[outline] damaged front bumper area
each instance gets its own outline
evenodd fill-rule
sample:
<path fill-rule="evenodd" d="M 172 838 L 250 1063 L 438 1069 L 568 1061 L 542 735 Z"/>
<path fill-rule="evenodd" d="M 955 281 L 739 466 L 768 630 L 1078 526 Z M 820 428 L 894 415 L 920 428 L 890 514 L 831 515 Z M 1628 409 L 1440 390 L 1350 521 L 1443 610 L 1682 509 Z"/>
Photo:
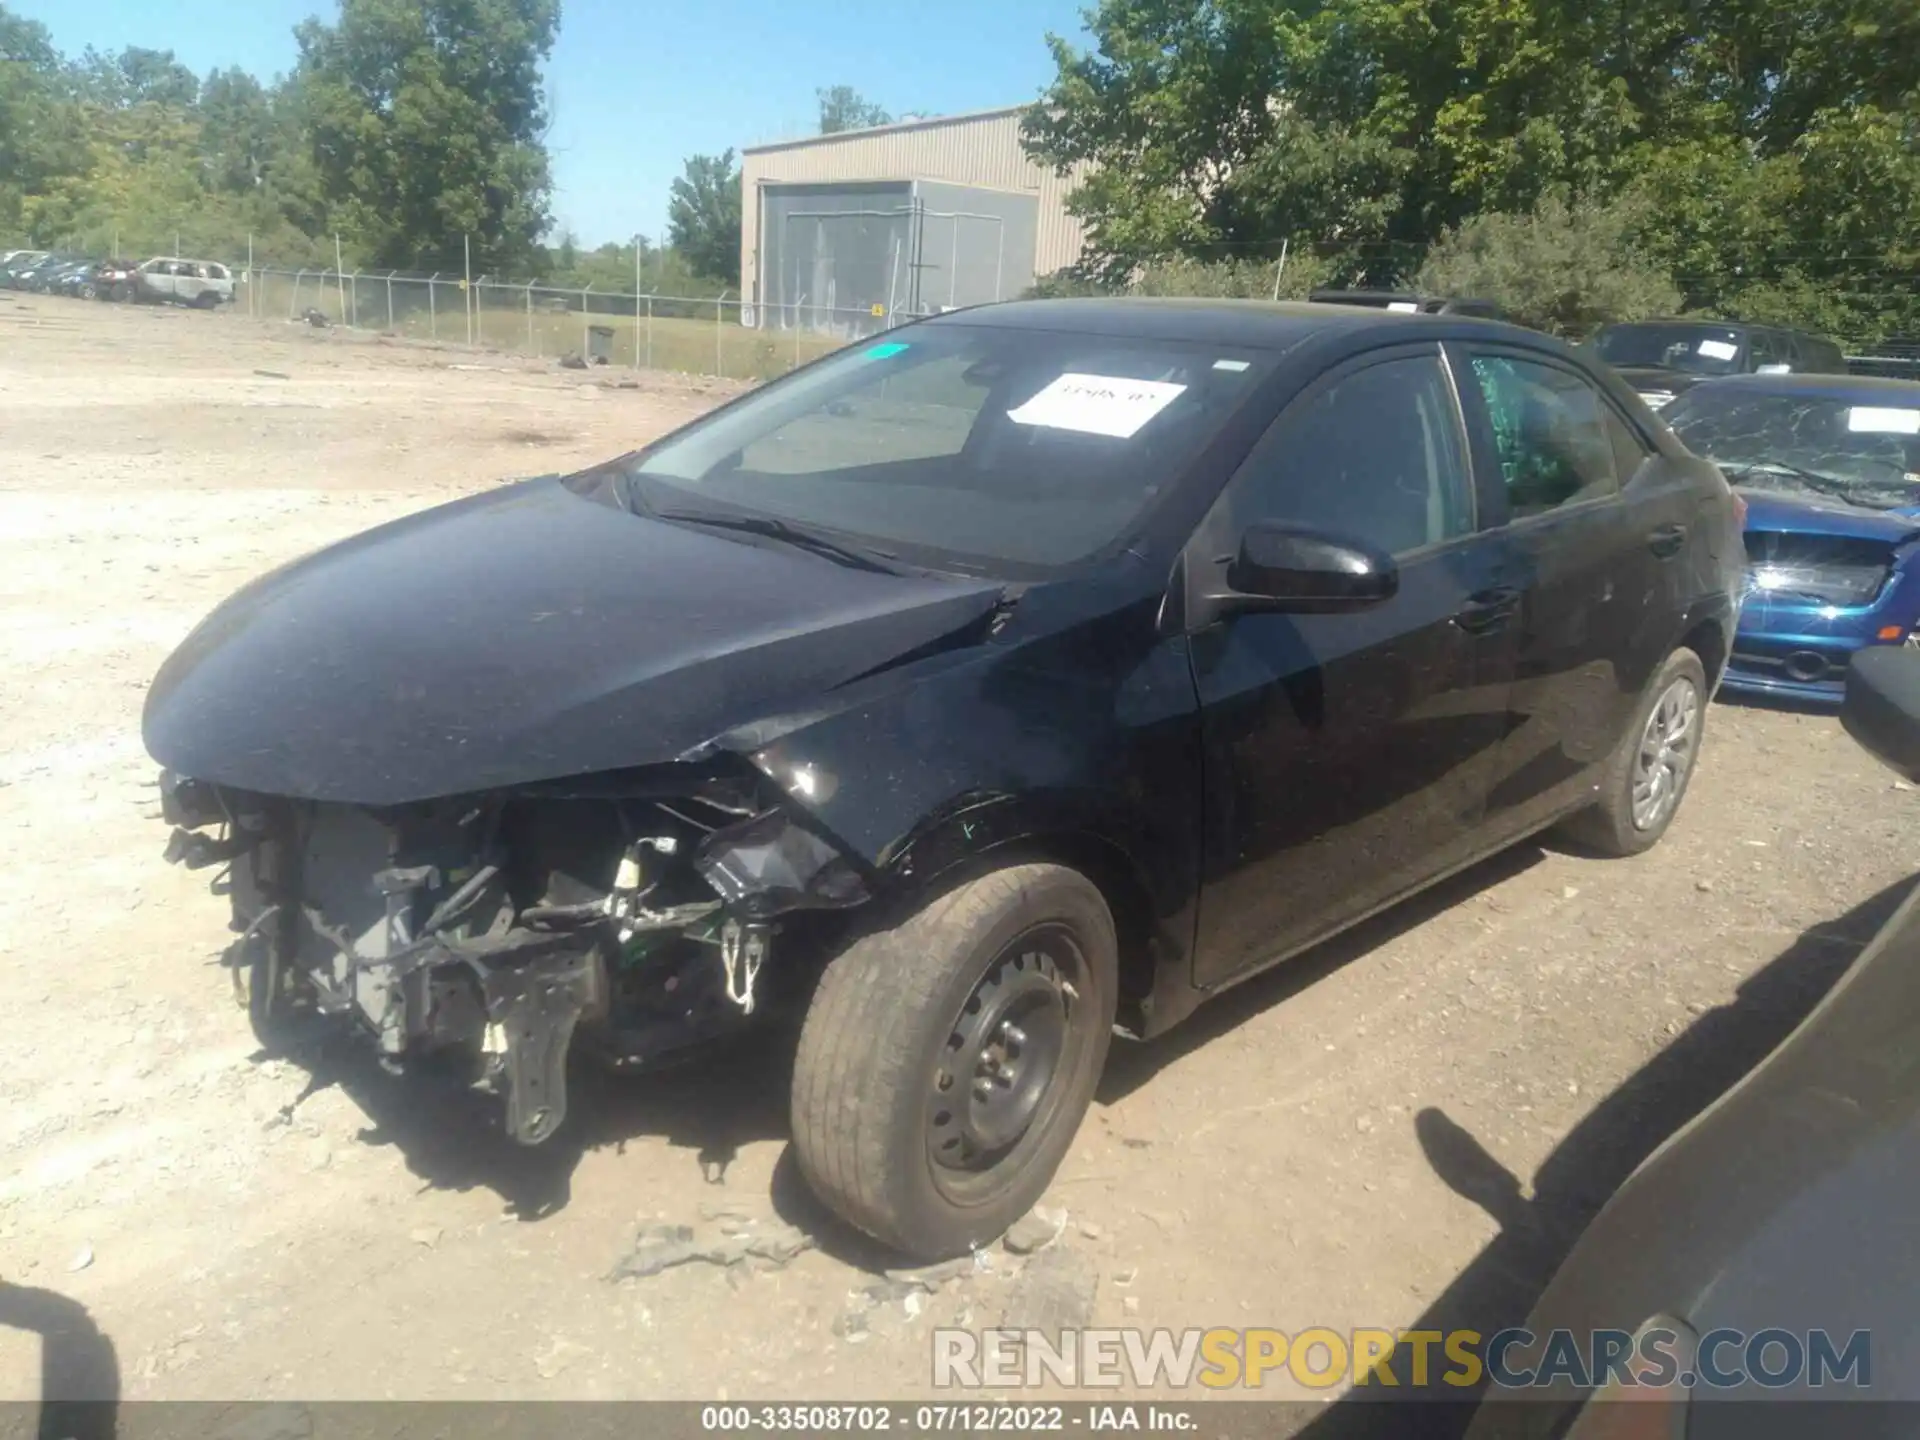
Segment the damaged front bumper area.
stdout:
<path fill-rule="evenodd" d="M 431 1059 L 504 1096 L 507 1133 L 525 1145 L 548 1140 L 566 1119 L 568 1057 L 583 1046 L 599 1061 L 621 1070 L 655 1068 L 735 1033 L 803 986 L 826 953 L 836 914 L 868 900 L 870 875 L 769 792 L 758 772 L 718 775 L 668 772 L 380 809 L 243 794 L 162 772 L 162 814 L 173 828 L 166 857 L 191 869 L 218 869 L 238 937 L 228 956 L 257 1028 L 271 1045 L 305 1014 L 350 1017 L 371 1037 L 386 1068 L 398 1071 Z"/>

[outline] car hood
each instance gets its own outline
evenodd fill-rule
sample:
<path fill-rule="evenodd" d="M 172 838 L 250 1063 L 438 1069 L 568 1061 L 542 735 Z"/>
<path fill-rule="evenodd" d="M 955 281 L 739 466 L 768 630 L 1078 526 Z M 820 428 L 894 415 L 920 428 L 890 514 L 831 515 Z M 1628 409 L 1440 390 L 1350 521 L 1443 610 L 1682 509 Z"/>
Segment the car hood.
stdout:
<path fill-rule="evenodd" d="M 515 484 L 382 526 L 257 579 L 209 615 L 159 670 L 144 710 L 144 740 L 155 760 L 181 774 L 256 793 L 385 806 L 672 760 L 724 730 L 812 701 L 822 692 L 968 630 L 999 603 L 1002 587 L 992 582 L 878 573 L 847 568 L 813 555 L 636 516 L 547 478 Z"/>
<path fill-rule="evenodd" d="M 1840 501 L 1811 496 L 1801 497 L 1744 485 L 1736 487 L 1748 506 L 1746 525 L 1749 530 L 1775 531 L 1843 538 L 1882 540 L 1894 545 L 1920 534 L 1920 515 L 1910 509 L 1882 511 L 1850 506 Z"/>

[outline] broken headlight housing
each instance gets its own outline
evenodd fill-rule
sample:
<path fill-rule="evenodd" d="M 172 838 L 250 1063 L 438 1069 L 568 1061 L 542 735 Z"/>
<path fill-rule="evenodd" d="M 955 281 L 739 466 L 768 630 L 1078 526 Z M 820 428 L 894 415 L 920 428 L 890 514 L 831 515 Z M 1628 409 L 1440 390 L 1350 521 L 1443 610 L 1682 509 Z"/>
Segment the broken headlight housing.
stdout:
<path fill-rule="evenodd" d="M 1747 535 L 1749 593 L 1799 599 L 1851 609 L 1873 603 L 1892 570 L 1892 549 L 1883 541 L 1752 530 Z"/>

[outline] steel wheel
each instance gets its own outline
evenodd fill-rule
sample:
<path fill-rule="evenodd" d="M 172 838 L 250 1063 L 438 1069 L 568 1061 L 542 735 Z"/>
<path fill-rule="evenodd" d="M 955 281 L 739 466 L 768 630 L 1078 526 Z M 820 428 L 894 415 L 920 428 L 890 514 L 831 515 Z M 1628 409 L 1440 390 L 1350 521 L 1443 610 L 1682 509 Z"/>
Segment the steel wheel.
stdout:
<path fill-rule="evenodd" d="M 796 1159 L 811 1188 L 840 1216 L 878 1239 L 923 1260 L 947 1259 L 989 1243 L 1032 1207 L 1052 1180 L 1092 1100 L 1110 1040 L 1118 992 L 1118 945 L 1106 900 L 1087 877 L 1063 866 L 1039 862 L 993 870 L 938 894 L 897 925 L 862 936 L 829 963 L 809 1006 L 795 1061 L 792 1111 Z"/>
<path fill-rule="evenodd" d="M 970 1183 L 1003 1161 L 1033 1127 L 1062 1073 L 1078 1015 L 1076 978 L 1085 975 L 1087 961 L 1065 925 L 1040 925 L 1001 949 L 961 1007 L 927 1083 L 927 1152 L 936 1186 L 957 1200 L 972 1190 Z"/>
<path fill-rule="evenodd" d="M 1076 990 L 1071 979 L 1085 970 L 1079 947 L 1062 927 L 1048 925 L 1017 938 L 988 966 L 957 1017 L 929 1082 L 927 1143 L 937 1182 L 944 1190 L 996 1164 L 1027 1134 L 1059 1075 L 1072 1024 Z"/>
<path fill-rule="evenodd" d="M 1680 677 L 1668 686 L 1653 708 L 1641 738 L 1633 772 L 1632 819 L 1637 829 L 1650 830 L 1661 824 L 1675 804 L 1693 759 L 1699 726 L 1699 694 L 1690 678 Z"/>

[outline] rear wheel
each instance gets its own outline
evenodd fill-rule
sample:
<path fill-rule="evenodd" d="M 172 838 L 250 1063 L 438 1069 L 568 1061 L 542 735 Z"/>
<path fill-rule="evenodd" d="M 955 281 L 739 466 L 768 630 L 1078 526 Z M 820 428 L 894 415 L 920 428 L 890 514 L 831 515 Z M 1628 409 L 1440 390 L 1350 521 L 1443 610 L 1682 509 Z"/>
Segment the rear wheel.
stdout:
<path fill-rule="evenodd" d="M 1682 648 L 1670 655 L 1647 689 L 1621 743 L 1604 768 L 1595 804 L 1564 822 L 1561 832 L 1573 843 L 1603 856 L 1623 857 L 1643 853 L 1659 841 L 1677 813 L 1695 769 L 1705 720 L 1707 688 L 1704 667 L 1695 652 Z"/>
<path fill-rule="evenodd" d="M 1117 944 L 1110 911 L 1096 887 L 1075 871 L 1052 865 L 1024 865 L 994 872 L 949 892 L 895 928 L 864 937 L 829 964 L 803 1024 L 792 1089 L 793 1140 L 800 1168 L 817 1194 L 842 1217 L 884 1242 L 923 1259 L 947 1258 L 994 1239 L 1038 1201 L 1068 1149 L 1091 1100 L 1109 1045 L 1117 992 Z"/>

